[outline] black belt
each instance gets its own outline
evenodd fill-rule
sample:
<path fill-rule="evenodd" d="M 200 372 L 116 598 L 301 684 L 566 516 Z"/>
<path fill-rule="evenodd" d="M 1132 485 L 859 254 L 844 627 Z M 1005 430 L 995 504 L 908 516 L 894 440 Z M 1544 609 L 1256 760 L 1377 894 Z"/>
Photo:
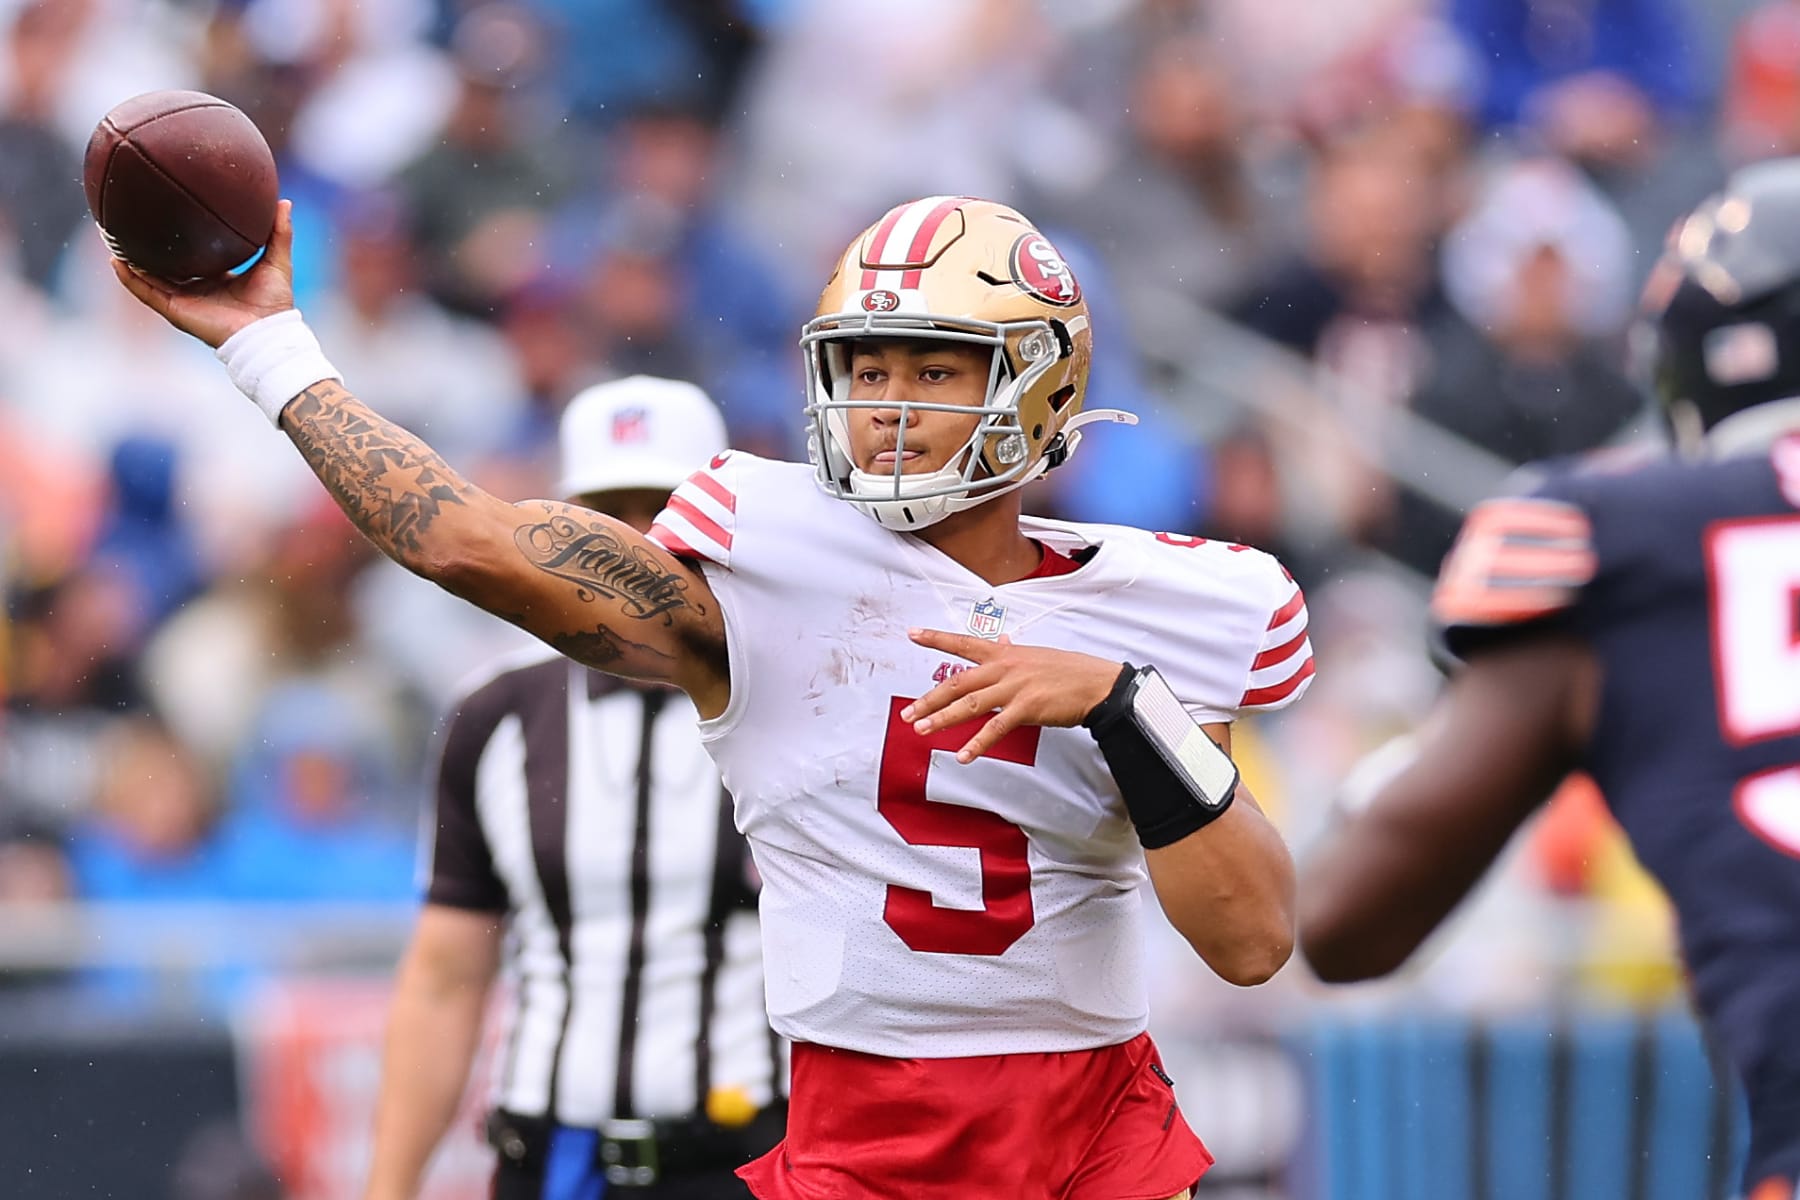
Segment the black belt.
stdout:
<path fill-rule="evenodd" d="M 704 1117 L 605 1120 L 597 1129 L 596 1162 L 610 1185 L 623 1188 L 652 1186 L 662 1179 L 740 1166 L 770 1149 L 781 1139 L 786 1121 L 786 1101 L 779 1100 L 760 1111 L 750 1123 L 735 1127 L 721 1126 Z M 530 1174 L 542 1174 L 554 1123 L 548 1117 L 523 1115 L 496 1108 L 486 1119 L 486 1136 L 505 1164 Z"/>

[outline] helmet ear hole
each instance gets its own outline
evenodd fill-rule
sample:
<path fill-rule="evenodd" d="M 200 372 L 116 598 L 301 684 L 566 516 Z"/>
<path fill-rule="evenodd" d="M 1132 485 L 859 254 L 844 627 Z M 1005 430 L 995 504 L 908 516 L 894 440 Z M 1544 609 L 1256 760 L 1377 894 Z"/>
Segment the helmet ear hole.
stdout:
<path fill-rule="evenodd" d="M 1075 389 L 1073 385 L 1068 385 L 1054 391 L 1048 398 L 1048 403 L 1052 413 L 1060 413 L 1075 395 Z"/>

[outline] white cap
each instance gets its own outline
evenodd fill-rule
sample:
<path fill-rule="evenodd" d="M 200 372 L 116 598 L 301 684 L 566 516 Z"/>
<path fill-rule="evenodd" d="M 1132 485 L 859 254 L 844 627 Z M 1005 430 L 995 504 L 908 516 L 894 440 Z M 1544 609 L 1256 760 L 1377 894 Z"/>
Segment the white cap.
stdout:
<path fill-rule="evenodd" d="M 651 488 L 671 491 L 728 445 L 724 423 L 718 409 L 704 391 L 690 383 L 640 374 L 586 388 L 571 400 L 562 414 L 559 434 L 562 469 L 557 493 L 565 498 L 618 489 Z"/>

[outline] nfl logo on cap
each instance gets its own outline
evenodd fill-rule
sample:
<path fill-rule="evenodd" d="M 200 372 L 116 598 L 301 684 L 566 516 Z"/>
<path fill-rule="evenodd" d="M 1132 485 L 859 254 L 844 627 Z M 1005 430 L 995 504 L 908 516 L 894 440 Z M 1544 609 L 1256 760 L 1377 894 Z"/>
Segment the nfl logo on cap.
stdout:
<path fill-rule="evenodd" d="M 612 434 L 613 441 L 620 444 L 639 443 L 649 439 L 649 415 L 646 409 L 640 405 L 621 409 L 613 413 Z"/>
<path fill-rule="evenodd" d="M 967 624 L 968 630 L 976 636 L 990 640 L 997 639 L 1002 630 L 1006 609 L 991 597 L 973 604 Z"/>

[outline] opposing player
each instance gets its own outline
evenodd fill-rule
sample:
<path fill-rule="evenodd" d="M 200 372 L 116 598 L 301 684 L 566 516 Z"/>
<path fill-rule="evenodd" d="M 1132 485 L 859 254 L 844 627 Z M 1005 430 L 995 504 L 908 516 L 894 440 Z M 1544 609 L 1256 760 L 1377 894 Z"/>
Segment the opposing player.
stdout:
<path fill-rule="evenodd" d="M 1511 835 L 1566 773 L 1580 767 L 1593 775 L 1641 859 L 1665 887 L 1678 912 L 1682 947 L 1700 1013 L 1748 1091 L 1752 1136 L 1746 1179 L 1755 1200 L 1791 1200 L 1800 1168 L 1800 883 L 1800 159 L 1749 167 L 1682 222 L 1651 281 L 1659 389 L 1682 455 L 1635 469 L 1579 469 L 1547 477 L 1528 495 L 1488 502 L 1471 513 L 1438 583 L 1433 607 L 1451 651 L 1465 661 L 1419 738 L 1413 755 L 1305 871 L 1300 935 L 1306 957 L 1326 980 L 1366 979 L 1396 969 L 1474 884 Z"/>
<path fill-rule="evenodd" d="M 1078 283 L 1052 246 L 1014 210 L 966 198 L 933 197 L 894 208 L 849 247 L 804 334 L 813 467 L 724 453 L 677 490 L 648 538 L 591 512 L 548 502 L 509 505 L 472 487 L 415 438 L 380 418 L 345 390 L 290 303 L 288 210 L 264 259 L 241 280 L 198 293 L 116 269 L 127 289 L 177 326 L 215 346 L 235 381 L 292 439 L 349 515 L 394 559 L 595 667 L 633 678 L 672 681 L 692 697 L 759 868 L 770 1021 L 795 1043 L 787 1142 L 742 1171 L 756 1196 L 1153 1200 L 1184 1195 L 1212 1160 L 1181 1116 L 1147 1033 L 1139 915 L 1146 876 L 1167 917 L 1218 975 L 1245 986 L 1268 979 L 1291 953 L 1293 869 L 1281 839 L 1240 786 L 1229 756 L 1229 723 L 1239 711 L 1288 703 L 1305 689 L 1313 666 L 1301 593 L 1273 559 L 1241 545 L 1022 518 L 1019 489 L 1074 451 L 1082 413 L 1092 334 Z"/>

